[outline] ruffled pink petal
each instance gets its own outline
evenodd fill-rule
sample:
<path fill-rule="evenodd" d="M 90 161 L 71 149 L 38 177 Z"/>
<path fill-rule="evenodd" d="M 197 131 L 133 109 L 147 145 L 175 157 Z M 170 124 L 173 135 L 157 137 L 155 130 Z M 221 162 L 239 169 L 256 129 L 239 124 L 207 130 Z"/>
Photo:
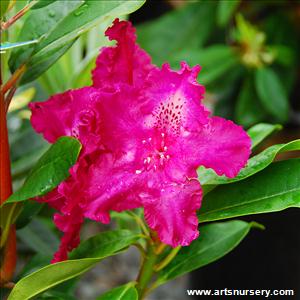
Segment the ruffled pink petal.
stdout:
<path fill-rule="evenodd" d="M 120 212 L 124 210 L 137 208 L 142 206 L 139 194 L 146 191 L 145 184 L 144 186 L 145 180 L 135 174 L 134 167 L 128 163 L 125 157 L 116 159 L 116 157 L 109 153 L 104 153 L 98 157 L 92 166 L 91 166 L 87 175 L 88 185 L 85 191 L 86 196 L 88 199 L 84 208 L 84 213 L 85 217 L 104 223 L 109 223 L 110 219 L 109 213 L 112 210 Z"/>
<path fill-rule="evenodd" d="M 198 84 L 196 79 L 200 69 L 199 65 L 191 69 L 186 63 L 182 62 L 180 71 L 175 71 L 171 70 L 169 64 L 164 64 L 161 70 L 152 70 L 147 80 L 144 92 L 146 99 L 143 104 L 143 113 L 148 116 L 146 120 L 146 126 L 159 128 L 163 132 L 174 135 L 179 135 L 183 129 L 194 130 L 200 126 L 208 122 L 209 111 L 201 104 L 201 100 L 205 91 L 204 87 Z"/>
<path fill-rule="evenodd" d="M 100 138 L 99 127 L 99 121 L 100 117 L 98 113 L 94 108 L 96 102 L 100 101 L 101 95 L 98 90 L 91 87 L 85 87 L 85 88 L 74 90 L 70 90 L 64 93 L 55 95 L 49 98 L 49 100 L 42 102 L 34 102 L 28 105 L 32 111 L 31 122 L 33 127 L 38 133 L 42 133 L 45 139 L 51 143 L 55 142 L 60 136 L 73 136 L 79 139 L 83 145 L 84 151 L 89 152 L 96 148 L 99 143 Z"/>
<path fill-rule="evenodd" d="M 54 214 L 54 222 L 59 229 L 64 233 L 61 239 L 61 242 L 58 251 L 55 253 L 51 263 L 54 263 L 68 259 L 68 253 L 78 246 L 80 242 L 80 230 L 84 219 L 82 213 L 80 209 L 74 209 L 70 214 L 66 215 Z"/>
<path fill-rule="evenodd" d="M 103 145 L 107 148 L 116 153 L 120 151 L 129 155 L 137 149 L 141 143 L 146 133 L 149 129 L 145 128 L 143 120 L 143 116 L 140 109 L 141 96 L 139 90 L 127 85 L 121 85 L 122 89 L 113 93 L 107 94 L 103 97 L 103 101 L 97 103 L 97 110 L 101 115 L 101 137 Z"/>
<path fill-rule="evenodd" d="M 200 184 L 197 180 L 192 180 L 183 184 L 171 184 L 163 189 L 162 188 L 160 198 L 151 200 L 149 199 L 144 202 L 144 212 L 146 221 L 151 229 L 155 230 L 158 234 L 159 239 L 164 243 L 176 247 L 180 245 L 185 246 L 189 245 L 193 240 L 197 238 L 199 234 L 198 229 L 198 219 L 195 211 L 200 208 L 200 206 L 202 195 Z"/>
<path fill-rule="evenodd" d="M 149 55 L 136 44 L 136 39 L 135 30 L 130 22 L 126 21 L 120 21 L 117 18 L 114 22 L 112 27 L 108 28 L 105 33 L 109 38 L 111 40 L 117 40 L 117 45 L 113 47 L 106 47 L 102 48 L 96 62 L 96 68 L 92 71 L 93 85 L 98 88 L 103 88 L 110 91 L 114 89 L 119 83 L 124 83 L 138 87 L 142 85 L 148 74 L 151 69 L 155 68 L 155 66 L 151 64 L 151 59 Z"/>
<path fill-rule="evenodd" d="M 242 127 L 235 124 L 231 121 L 218 117 L 212 117 L 207 125 L 203 126 L 203 128 L 196 133 L 193 133 L 186 137 L 186 142 L 181 150 L 181 160 L 192 165 L 198 166 L 202 165 L 208 168 L 213 168 L 218 175 L 225 175 L 230 178 L 235 177 L 238 173 L 246 164 L 250 154 L 251 141 L 249 137 Z"/>

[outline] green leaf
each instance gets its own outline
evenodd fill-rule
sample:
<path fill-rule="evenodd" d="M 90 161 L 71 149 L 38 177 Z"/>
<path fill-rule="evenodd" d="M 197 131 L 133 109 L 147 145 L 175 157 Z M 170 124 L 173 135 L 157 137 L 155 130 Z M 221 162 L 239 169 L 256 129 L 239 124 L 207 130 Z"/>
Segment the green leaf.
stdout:
<path fill-rule="evenodd" d="M 107 252 L 108 253 L 115 252 L 120 250 L 130 245 L 136 241 L 140 238 L 140 234 L 134 233 L 128 230 L 117 230 L 111 231 L 104 232 L 89 239 L 80 244 L 81 245 L 70 253 L 70 259 L 80 259 L 88 257 L 91 258 L 97 258 L 100 254 L 103 256 L 108 256 Z"/>
<path fill-rule="evenodd" d="M 268 68 L 261 68 L 256 71 L 256 77 L 255 79 L 256 89 L 262 104 L 267 111 L 274 117 L 278 120 L 285 123 L 288 119 L 289 109 L 289 104 L 287 94 L 280 80 L 277 75 L 272 69 Z"/>
<path fill-rule="evenodd" d="M 38 3 L 34 4 L 34 6 L 30 9 L 39 9 L 43 7 L 47 6 L 55 2 L 56 1 L 58 0 L 40 0 L 38 1 L 36 2 Z M 34 0 L 29 1 L 31 2 Z"/>
<path fill-rule="evenodd" d="M 99 23 L 106 19 L 128 14 L 136 10 L 144 4 L 145 0 L 125 1 L 102 1 L 84 0 L 80 7 L 76 8 L 72 13 L 68 15 L 61 21 L 57 25 L 42 41 L 37 47 L 35 55 L 40 55 L 44 52 L 50 51 L 64 44 L 68 41 L 73 40 L 80 35 Z"/>
<path fill-rule="evenodd" d="M 69 48 L 73 45 L 74 41 L 71 41 L 59 48 L 53 49 L 52 50 L 48 52 L 38 56 L 34 56 L 28 61 L 27 66 L 28 66 L 25 73 L 24 74 L 21 78 L 20 85 L 22 85 L 30 82 L 36 79 L 43 73 L 61 57 Z"/>
<path fill-rule="evenodd" d="M 57 1 L 39 9 L 32 11 L 30 15 L 26 20 L 19 39 L 24 39 L 24 35 L 26 36 L 30 35 L 40 39 L 40 42 L 34 47 L 24 49 L 13 54 L 9 64 L 13 71 L 23 63 L 27 63 L 27 69 L 21 81 L 22 84 L 32 81 L 45 71 L 61 56 L 65 53 L 74 42 L 76 38 L 97 24 L 102 22 L 109 18 L 114 18 L 122 15 L 131 13 L 140 7 L 144 2 L 143 0 L 129 1 L 97 1 L 89 0 L 79 1 Z"/>
<path fill-rule="evenodd" d="M 44 203 L 40 203 L 36 201 L 26 201 L 24 202 L 19 202 L 18 204 L 22 206 L 22 210 L 18 215 L 16 221 L 16 226 L 17 230 L 18 230 L 28 225 L 32 220 L 41 210 L 45 204 Z"/>
<path fill-rule="evenodd" d="M 21 31 L 18 37 L 18 41 L 35 40 L 39 40 L 43 39 L 45 35 L 53 29 L 57 24 L 61 20 L 67 15 L 80 5 L 81 1 L 79 0 L 72 1 L 59 1 L 52 3 L 52 4 L 37 10 L 31 10 L 28 17 L 25 21 Z M 12 72 L 13 72 L 21 65 L 29 60 L 37 45 L 28 46 L 16 49 L 13 51 L 9 60 L 9 65 Z M 27 71 L 27 73 L 30 69 L 30 66 Z"/>
<path fill-rule="evenodd" d="M 60 137 L 39 160 L 28 176 L 23 185 L 18 191 L 11 195 L 5 203 L 19 202 L 38 196 L 44 195 L 56 187 L 61 182 L 69 176 L 69 170 L 76 162 L 81 149 L 81 145 L 79 141 L 70 137 Z"/>
<path fill-rule="evenodd" d="M 181 8 L 172 11 L 155 20 L 137 26 L 137 35 L 139 44 L 151 55 L 154 62 L 159 65 L 165 61 L 169 61 L 171 56 L 185 48 L 194 48 L 204 44 L 212 30 L 215 18 L 215 3 L 208 1 L 188 4 Z M 196 32 L 197 29 L 201 30 L 201 34 Z"/>
<path fill-rule="evenodd" d="M 242 169 L 238 175 L 234 178 L 228 178 L 225 176 L 219 176 L 211 169 L 205 169 L 201 167 L 198 171 L 198 177 L 202 185 L 213 185 L 226 184 L 243 180 L 259 172 L 268 166 L 273 161 L 277 154 L 284 152 L 291 151 L 295 151 L 300 150 L 300 140 L 296 140 L 290 142 L 286 144 L 279 144 L 271 146 L 255 156 L 249 159 L 246 167 Z"/>
<path fill-rule="evenodd" d="M 209 84 L 221 77 L 226 75 L 233 68 L 238 65 L 238 58 L 233 49 L 225 45 L 219 44 L 215 45 L 211 46 L 204 49 L 186 49 L 172 56 L 172 66 L 175 67 L 178 65 L 178 62 L 183 60 L 188 62 L 191 66 L 192 65 L 200 64 L 202 68 L 200 73 L 198 77 L 199 81 L 203 84 Z"/>
<path fill-rule="evenodd" d="M 6 12 L 9 6 L 9 2 L 11 1 L 7 0 L 2 0 L 0 3 L 0 20 L 2 20 L 5 15 Z"/>
<path fill-rule="evenodd" d="M 255 91 L 255 87 L 252 78 L 247 78 L 244 83 L 238 97 L 235 112 L 236 122 L 246 127 L 252 126 L 252 125 L 262 121 L 266 118 L 267 114 L 264 108 L 260 102 L 257 98 L 258 98 Z"/>
<path fill-rule="evenodd" d="M 237 220 L 227 222 L 210 224 L 204 226 L 199 229 L 201 233 L 199 238 L 191 243 L 190 247 L 183 247 L 171 263 L 158 274 L 158 286 L 177 277 L 197 269 L 221 258 L 234 249 L 243 239 L 248 233 L 253 224 Z"/>
<path fill-rule="evenodd" d="M 135 282 L 131 282 L 129 283 L 115 288 L 109 291 L 97 298 L 97 300 L 138 300 L 138 295 L 136 290 L 134 286 L 135 286 Z"/>
<path fill-rule="evenodd" d="M 114 255 L 118 253 L 125 248 L 129 246 L 140 238 L 139 236 L 123 229 L 118 231 L 110 231 L 102 233 L 83 242 L 80 245 L 76 250 L 71 253 L 70 260 L 65 261 L 49 265 L 25 277 L 18 281 L 8 297 L 8 300 L 25 300 L 30 299 L 50 288 L 79 275 L 87 271 L 100 261 L 106 257 Z"/>
<path fill-rule="evenodd" d="M 253 150 L 256 146 L 257 146 L 270 135 L 276 131 L 283 129 L 281 128 L 283 127 L 279 124 L 275 124 L 259 123 L 261 124 L 257 124 L 250 128 L 247 132 L 251 139 L 252 143 L 251 145 Z"/>
<path fill-rule="evenodd" d="M 293 48 L 283 45 L 273 45 L 269 47 L 274 54 L 276 63 L 278 63 L 284 66 L 289 67 L 293 66 L 294 63 L 295 65 L 295 53 Z"/>
<path fill-rule="evenodd" d="M 238 6 L 240 2 L 240 0 L 223 0 L 219 2 L 217 10 L 217 21 L 219 25 L 223 27 L 224 26 L 228 23 L 234 12 Z"/>
<path fill-rule="evenodd" d="M 205 222 L 218 220 L 253 214 L 264 213 L 279 211 L 292 207 L 300 207 L 300 159 L 291 159 L 274 163 L 264 170 L 253 176 L 245 180 L 226 186 L 220 186 L 205 196 L 199 214 L 199 222 Z"/>

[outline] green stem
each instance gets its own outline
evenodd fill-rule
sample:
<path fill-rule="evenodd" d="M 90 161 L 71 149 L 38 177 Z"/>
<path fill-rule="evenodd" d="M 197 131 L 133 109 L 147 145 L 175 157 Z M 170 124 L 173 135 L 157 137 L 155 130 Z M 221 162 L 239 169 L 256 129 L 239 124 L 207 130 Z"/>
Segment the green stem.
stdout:
<path fill-rule="evenodd" d="M 161 270 L 165 267 L 174 259 L 178 252 L 181 248 L 181 246 L 179 246 L 173 249 L 172 250 L 166 257 L 166 258 L 154 267 L 155 271 L 157 272 Z"/>
<path fill-rule="evenodd" d="M 32 1 L 23 8 L 15 15 L 6 22 L 2 22 L 1 25 L 1 31 L 6 30 L 18 20 L 22 17 L 23 17 L 26 12 L 30 10 L 31 7 L 37 3 L 37 1 Z"/>
<path fill-rule="evenodd" d="M 143 261 L 137 280 L 137 285 L 136 287 L 139 295 L 139 299 L 141 300 L 145 297 L 147 289 L 148 286 L 152 278 L 154 271 L 154 267 L 157 259 L 157 255 L 155 253 L 155 248 L 153 243 L 148 241 L 147 254 Z"/>

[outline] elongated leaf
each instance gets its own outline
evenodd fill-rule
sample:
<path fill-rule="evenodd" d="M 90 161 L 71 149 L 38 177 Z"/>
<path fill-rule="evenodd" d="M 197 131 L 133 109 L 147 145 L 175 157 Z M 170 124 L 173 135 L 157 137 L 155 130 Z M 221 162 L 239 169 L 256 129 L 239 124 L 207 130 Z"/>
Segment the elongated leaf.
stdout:
<path fill-rule="evenodd" d="M 45 71 L 60 57 L 70 48 L 77 37 L 81 35 L 88 30 L 99 23 L 105 21 L 107 18 L 112 19 L 119 16 L 133 12 L 141 6 L 144 2 L 144 0 L 123 1 L 105 1 L 83 0 L 81 5 L 56 24 L 56 25 L 37 46 L 32 57 L 31 58 L 29 64 L 31 67 L 27 71 L 22 78 L 21 83 L 22 84 L 29 82 L 36 78 Z"/>
<path fill-rule="evenodd" d="M 150 53 L 155 64 L 160 64 L 171 59 L 169 57 L 182 50 L 183 47 L 188 49 L 197 47 L 203 45 L 211 32 L 214 23 L 215 9 L 215 3 L 208 1 L 203 2 L 191 3 L 183 7 L 166 14 L 158 19 L 142 24 L 137 27 L 137 31 L 138 41 L 143 48 Z M 200 29 L 201 27 L 201 34 L 195 34 L 195 30 Z"/>
<path fill-rule="evenodd" d="M 34 4 L 34 6 L 30 9 L 39 9 L 43 7 L 47 6 L 55 2 L 56 1 L 58 0 L 39 0 L 39 2 L 38 0 L 36 4 Z M 32 1 L 33 0 L 29 1 L 32 2 Z"/>
<path fill-rule="evenodd" d="M 183 247 L 172 262 L 165 268 L 161 271 L 158 277 L 158 283 L 160 284 L 204 266 L 222 257 L 235 248 L 240 243 L 250 230 L 252 224 L 242 221 L 236 220 L 227 222 L 210 224 L 200 227 L 201 236 L 188 247 Z"/>
<path fill-rule="evenodd" d="M 51 4 L 37 10 L 33 10 L 30 12 L 28 17 L 25 21 L 21 31 L 18 37 L 18 41 L 35 40 L 40 40 L 50 31 L 55 27 L 57 23 L 81 4 L 81 0 L 67 1 L 57 1 Z M 13 51 L 10 58 L 9 63 L 10 68 L 13 73 L 22 63 L 28 62 L 28 61 L 36 47 L 36 45 L 32 45 L 20 48 Z"/>
<path fill-rule="evenodd" d="M 201 208 L 199 212 L 199 222 L 205 222 L 219 220 L 240 216 L 254 214 L 272 212 L 283 210 L 292 207 L 300 207 L 300 159 L 291 159 L 274 163 L 263 171 L 245 180 L 226 186 L 219 186 L 205 197 Z"/>
<path fill-rule="evenodd" d="M 261 68 L 256 71 L 256 89 L 262 104 L 268 112 L 272 115 L 278 120 L 282 122 L 287 121 L 288 117 L 289 110 L 289 106 L 287 94 L 280 80 L 277 75 L 272 69 L 268 68 Z"/>
<path fill-rule="evenodd" d="M 200 181 L 203 185 L 214 185 L 225 184 L 235 182 L 246 179 L 246 178 L 251 176 L 259 172 L 268 166 L 273 161 L 277 154 L 284 152 L 291 151 L 295 151 L 300 150 L 300 140 L 296 140 L 286 144 L 282 144 L 274 145 L 266 149 L 257 155 L 249 159 L 246 167 L 242 169 L 238 175 L 234 178 L 228 178 L 225 176 L 218 176 L 212 169 L 208 169 L 200 168 L 198 171 L 198 177 Z"/>
<path fill-rule="evenodd" d="M 26 21 L 19 39 L 24 39 L 24 36 L 30 35 L 41 40 L 35 47 L 23 49 L 20 51 L 13 53 L 10 63 L 11 70 L 14 70 L 23 63 L 27 63 L 27 69 L 21 80 L 21 84 L 32 81 L 45 71 L 61 56 L 68 50 L 78 36 L 85 32 L 98 23 L 100 23 L 108 18 L 113 18 L 133 12 L 143 4 L 145 0 L 121 1 L 99 1 L 87 0 L 79 1 L 54 1 L 49 5 L 33 11 Z"/>
<path fill-rule="evenodd" d="M 278 124 L 273 125 L 275 124 L 259 123 L 261 124 L 257 124 L 250 128 L 247 132 L 251 139 L 252 143 L 251 142 L 252 149 L 259 145 L 261 142 L 274 132 L 282 129 L 282 126 Z"/>
<path fill-rule="evenodd" d="M 121 15 L 125 15 L 130 13 L 142 6 L 145 1 L 141 0 L 127 1 L 122 0 L 120 1 L 102 1 L 84 0 L 81 5 L 81 6 L 75 9 L 73 13 L 67 16 L 61 21 L 57 25 L 45 38 L 38 46 L 35 52 L 40 52 L 40 54 L 50 51 L 64 44 L 68 41 L 72 40 L 80 35 L 98 23 L 99 23 L 107 18 L 113 18 Z"/>
<path fill-rule="evenodd" d="M 258 97 L 255 92 L 255 87 L 252 78 L 247 78 L 244 83 L 240 92 L 237 100 L 235 112 L 235 116 L 237 123 L 242 125 L 246 127 L 252 126 L 252 125 L 262 121 L 267 117 L 267 113 L 262 105 L 258 99 Z"/>
<path fill-rule="evenodd" d="M 69 169 L 76 161 L 80 152 L 81 146 L 79 141 L 70 137 L 60 137 L 39 160 L 25 181 L 23 186 L 19 190 L 9 197 L 5 203 L 9 203 L 23 201 L 38 196 L 44 195 L 50 191 L 69 176 Z"/>
<path fill-rule="evenodd" d="M 87 271 L 100 261 L 106 257 L 111 256 L 116 254 L 136 241 L 139 237 L 139 236 L 123 229 L 118 231 L 109 231 L 98 235 L 82 243 L 72 254 L 70 260 L 65 261 L 49 265 L 21 279 L 15 286 L 9 295 L 8 300 L 25 300 L 30 299 L 44 291 L 67 280 L 75 277 Z M 97 247 L 91 247 L 92 245 Z"/>
<path fill-rule="evenodd" d="M 122 286 L 118 287 L 117 287 L 109 291 L 97 298 L 97 300 L 138 300 L 138 295 L 136 290 L 134 286 L 135 286 L 135 282 L 131 282 Z"/>
<path fill-rule="evenodd" d="M 240 2 L 240 0 L 223 0 L 218 2 L 217 15 L 217 21 L 220 26 L 225 26 L 228 22 L 232 16 L 235 10 L 239 4 Z"/>

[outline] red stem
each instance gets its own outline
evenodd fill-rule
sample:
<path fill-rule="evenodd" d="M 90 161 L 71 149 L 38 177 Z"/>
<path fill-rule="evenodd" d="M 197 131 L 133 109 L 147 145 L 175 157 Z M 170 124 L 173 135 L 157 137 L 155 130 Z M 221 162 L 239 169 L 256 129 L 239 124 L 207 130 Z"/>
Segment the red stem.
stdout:
<path fill-rule="evenodd" d="M 10 164 L 10 160 L 9 147 L 7 126 L 6 113 L 6 109 L 4 99 L 4 94 L 1 90 L 0 95 L 0 188 L 0 204 L 4 203 L 7 198 L 9 197 L 12 192 L 12 186 Z M 15 269 L 16 263 L 16 236 L 15 227 L 13 224 L 10 229 L 8 237 L 2 253 L 0 275 L 0 285 L 4 285 L 11 280 Z"/>

